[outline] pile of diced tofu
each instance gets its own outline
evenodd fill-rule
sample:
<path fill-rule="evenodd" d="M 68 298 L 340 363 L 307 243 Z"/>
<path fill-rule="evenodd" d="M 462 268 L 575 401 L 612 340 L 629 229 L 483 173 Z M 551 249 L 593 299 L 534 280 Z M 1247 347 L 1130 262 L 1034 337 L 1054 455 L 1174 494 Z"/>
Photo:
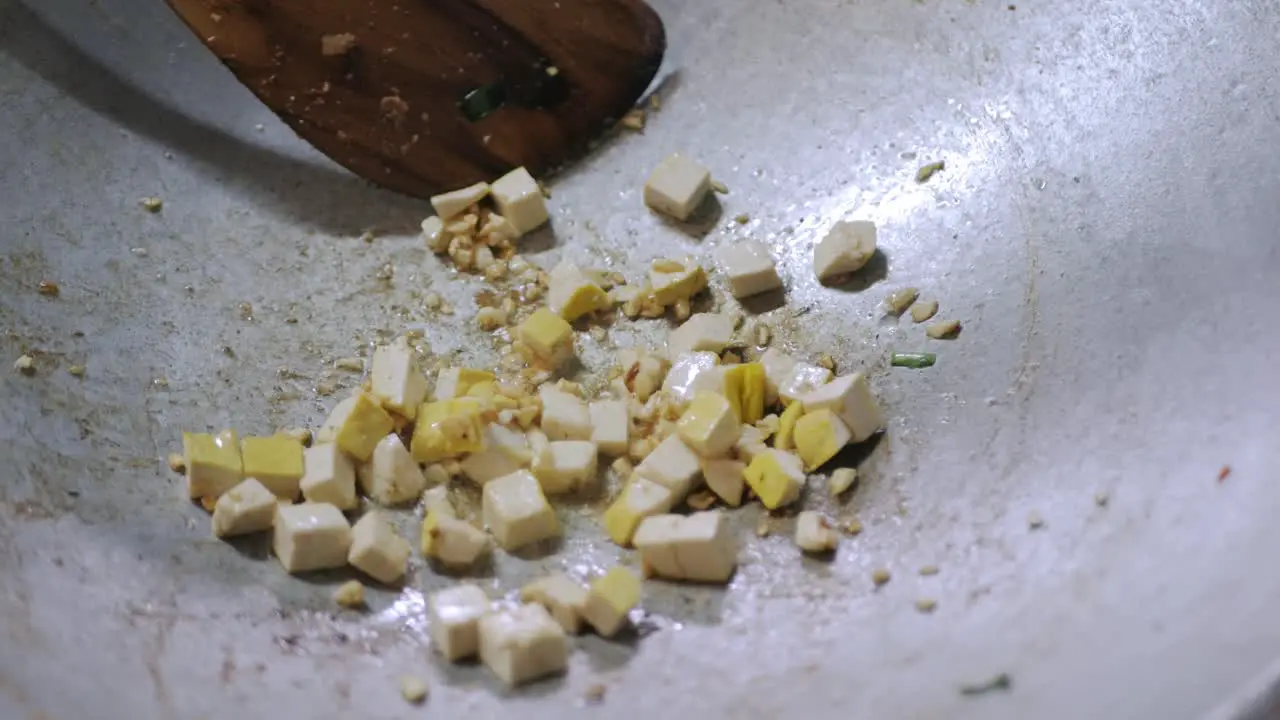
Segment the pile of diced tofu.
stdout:
<path fill-rule="evenodd" d="M 563 262 L 546 273 L 531 265 L 510 283 L 528 279 L 542 289 L 537 300 L 506 308 L 492 329 L 506 345 L 499 368 L 438 367 L 426 372 L 425 358 L 405 336 L 375 349 L 362 387 L 335 405 L 308 447 L 291 435 L 238 438 L 235 432 L 183 435 L 188 494 L 212 510 L 213 531 L 219 538 L 269 530 L 275 556 L 290 574 L 350 565 L 379 584 L 400 584 L 408 571 L 413 546 L 395 531 L 385 508 L 422 506 L 417 546 L 427 569 L 463 577 L 493 552 L 512 552 L 562 535 L 550 498 L 606 493 L 610 471 L 619 481 L 600 520 L 603 534 L 622 547 L 635 549 L 639 574 L 621 565 L 594 579 L 555 574 L 520 588 L 518 602 L 495 602 L 479 586 L 463 583 L 429 596 L 430 632 L 437 651 L 450 662 L 475 656 L 510 685 L 564 670 L 569 636 L 588 628 L 607 638 L 621 631 L 641 599 L 641 576 L 704 583 L 727 583 L 736 569 L 739 541 L 727 510 L 757 501 L 770 511 L 799 503 L 809 474 L 825 470 L 843 446 L 868 440 L 884 423 L 863 373 L 840 374 L 740 337 L 740 315 L 730 311 L 691 313 L 692 299 L 708 290 L 708 271 L 694 258 L 656 260 L 639 283 Z M 503 178 L 432 199 L 439 215 L 423 223 L 427 242 L 460 265 L 503 280 L 516 238 L 548 219 L 538 184 L 522 168 Z M 671 308 L 679 322 L 662 348 L 620 350 L 604 391 L 590 396 L 558 373 L 576 357 L 577 321 L 618 311 L 629 317 L 658 317 Z M 756 242 L 723 248 L 716 257 L 731 295 L 742 297 L 783 287 L 768 249 Z M 682 159 L 655 174 L 660 186 L 645 190 L 648 204 L 679 216 L 704 192 L 702 177 Z M 835 550 L 836 534 L 819 514 L 802 512 L 795 541 L 808 553 Z M 450 501 L 450 491 L 478 494 L 480 514 L 468 518 Z M 830 481 L 847 489 L 855 475 L 844 467 Z M 494 211 L 480 206 L 492 197 Z"/>

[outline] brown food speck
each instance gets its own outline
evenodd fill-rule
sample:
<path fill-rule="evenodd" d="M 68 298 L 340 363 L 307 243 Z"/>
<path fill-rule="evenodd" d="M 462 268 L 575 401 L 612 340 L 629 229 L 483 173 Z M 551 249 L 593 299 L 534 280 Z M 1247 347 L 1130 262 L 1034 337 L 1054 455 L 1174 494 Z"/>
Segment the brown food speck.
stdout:
<path fill-rule="evenodd" d="M 1217 481 L 1220 483 L 1226 480 L 1230 476 L 1232 469 L 1230 465 L 1223 465 L 1220 469 L 1217 475 Z"/>
<path fill-rule="evenodd" d="M 589 704 L 599 704 L 605 699 L 606 688 L 603 684 L 597 683 L 588 687 L 584 695 L 584 700 Z"/>
<path fill-rule="evenodd" d="M 38 285 L 38 290 L 39 294 L 48 297 L 58 297 L 60 293 L 60 288 L 58 284 L 52 281 L 42 280 Z"/>
<path fill-rule="evenodd" d="M 382 98 L 380 101 L 380 108 L 385 119 L 398 126 L 402 123 L 409 110 L 409 105 L 399 97 L 394 95 L 390 95 Z"/>
<path fill-rule="evenodd" d="M 347 53 L 355 47 L 357 43 L 356 37 L 350 33 L 333 34 L 326 35 L 321 38 L 321 51 L 323 56 L 330 56 L 343 55 Z"/>

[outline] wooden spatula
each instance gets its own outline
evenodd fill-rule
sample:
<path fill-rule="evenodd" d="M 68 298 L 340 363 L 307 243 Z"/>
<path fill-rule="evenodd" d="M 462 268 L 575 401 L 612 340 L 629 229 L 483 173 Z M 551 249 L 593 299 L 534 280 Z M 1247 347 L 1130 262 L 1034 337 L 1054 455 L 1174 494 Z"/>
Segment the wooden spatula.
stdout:
<path fill-rule="evenodd" d="M 167 0 L 170 6 L 235 75 L 304 139 L 349 170 L 382 186 L 423 197 L 497 177 L 513 167 L 524 165 L 537 176 L 584 151 L 589 141 L 628 111 L 655 75 L 665 49 L 665 32 L 657 14 L 642 0 Z"/>

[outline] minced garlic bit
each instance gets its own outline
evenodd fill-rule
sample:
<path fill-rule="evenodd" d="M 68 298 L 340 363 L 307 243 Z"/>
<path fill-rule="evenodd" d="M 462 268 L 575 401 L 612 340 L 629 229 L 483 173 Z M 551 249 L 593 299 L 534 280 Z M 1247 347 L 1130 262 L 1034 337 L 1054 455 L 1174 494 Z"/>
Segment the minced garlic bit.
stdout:
<path fill-rule="evenodd" d="M 834 372 L 836 365 L 834 358 L 828 354 L 824 353 L 818 356 L 816 364 L 821 367 Z"/>
<path fill-rule="evenodd" d="M 729 194 L 729 188 L 722 182 L 713 178 L 710 184 L 712 190 L 718 194 Z"/>
<path fill-rule="evenodd" d="M 508 320 L 507 314 L 499 308 L 491 307 L 482 307 L 477 313 L 475 317 L 477 323 L 482 330 L 489 331 L 495 330 L 506 325 Z"/>
<path fill-rule="evenodd" d="M 922 598 L 915 601 L 915 606 L 918 611 L 924 614 L 930 614 L 936 609 L 937 605 L 936 599 Z"/>
<path fill-rule="evenodd" d="M 828 481 L 828 492 L 831 497 L 838 497 L 853 487 L 857 480 L 857 472 L 855 468 L 844 467 L 835 469 Z"/>
<path fill-rule="evenodd" d="M 1109 495 L 1106 491 L 1097 492 L 1094 497 L 1095 504 L 1099 507 L 1106 507 L 1109 503 Z"/>
<path fill-rule="evenodd" d="M 588 687 L 584 695 L 585 702 L 589 704 L 598 704 L 604 701 L 606 691 L 606 686 L 600 683 L 596 683 Z"/>
<path fill-rule="evenodd" d="M 771 531 L 771 527 L 767 516 L 761 516 L 758 521 L 755 530 L 757 536 L 761 538 L 767 537 Z"/>
<path fill-rule="evenodd" d="M 688 506 L 696 511 L 701 511 L 706 510 L 715 504 L 717 498 L 715 494 L 709 491 L 703 490 L 692 494 L 685 500 Z"/>
<path fill-rule="evenodd" d="M 863 525 L 857 518 L 849 520 L 845 523 L 844 528 L 845 532 L 850 535 L 859 535 L 863 530 Z"/>
<path fill-rule="evenodd" d="M 878 587 L 885 585 L 890 581 L 891 577 L 890 571 L 884 568 L 878 568 L 872 571 L 871 578 L 874 584 Z"/>
<path fill-rule="evenodd" d="M 1038 530 L 1043 528 L 1045 524 L 1043 517 L 1037 511 L 1031 511 L 1028 515 L 1027 519 L 1028 527 L 1032 530 Z"/>
<path fill-rule="evenodd" d="M 429 310 L 439 310 L 443 304 L 443 299 L 437 292 L 429 292 L 424 296 L 423 301 L 424 306 Z"/>
<path fill-rule="evenodd" d="M 68 373 L 75 377 L 80 378 L 84 377 L 86 373 L 86 367 L 82 365 L 73 365 L 68 367 Z"/>
<path fill-rule="evenodd" d="M 365 606 L 364 587 L 359 580 L 349 580 L 338 587 L 334 593 L 333 598 L 336 603 L 343 608 L 355 609 Z"/>
<path fill-rule="evenodd" d="M 889 312 L 893 315 L 898 316 L 905 312 L 915 302 L 919 294 L 919 290 L 913 287 L 908 287 L 896 291 L 890 294 L 886 299 L 886 305 Z"/>
<path fill-rule="evenodd" d="M 152 213 L 157 213 L 163 208 L 163 201 L 157 197 L 145 197 L 140 200 L 141 207 L 145 210 Z"/>
<path fill-rule="evenodd" d="M 756 326 L 755 333 L 755 339 L 757 347 L 763 347 L 769 345 L 771 338 L 771 332 L 770 327 L 766 324 L 761 323 Z"/>
<path fill-rule="evenodd" d="M 365 368 L 364 360 L 356 357 L 346 357 L 335 360 L 334 366 L 336 369 L 353 372 L 363 372 Z"/>
<path fill-rule="evenodd" d="M 626 113 L 621 120 L 620 123 L 624 128 L 638 132 L 643 130 L 645 126 L 646 114 L 644 110 L 637 108 Z"/>
<path fill-rule="evenodd" d="M 311 447 L 313 440 L 313 435 L 312 431 L 306 428 L 292 428 L 279 433 L 296 441 L 304 447 Z"/>
<path fill-rule="evenodd" d="M 423 703 L 427 697 L 429 690 L 427 683 L 419 677 L 405 675 L 400 680 L 400 692 L 402 697 L 406 702 L 417 705 Z"/>
<path fill-rule="evenodd" d="M 959 320 L 949 320 L 928 324 L 925 329 L 928 336 L 934 339 L 947 339 L 952 338 L 958 335 L 962 327 Z"/>
<path fill-rule="evenodd" d="M 23 353 L 13 364 L 14 370 L 28 375 L 34 373 L 34 359 L 29 355 Z"/>
<path fill-rule="evenodd" d="M 174 452 L 167 455 L 167 463 L 170 470 L 176 473 L 184 473 L 186 470 L 186 464 L 184 456 L 180 453 Z"/>
<path fill-rule="evenodd" d="M 919 569 L 919 574 L 922 576 L 933 576 L 939 574 L 939 567 L 931 564 L 923 566 Z"/>
<path fill-rule="evenodd" d="M 937 312 L 939 308 L 939 303 L 935 300 L 919 301 L 910 306 L 910 312 L 913 322 L 919 324 L 931 319 Z"/>

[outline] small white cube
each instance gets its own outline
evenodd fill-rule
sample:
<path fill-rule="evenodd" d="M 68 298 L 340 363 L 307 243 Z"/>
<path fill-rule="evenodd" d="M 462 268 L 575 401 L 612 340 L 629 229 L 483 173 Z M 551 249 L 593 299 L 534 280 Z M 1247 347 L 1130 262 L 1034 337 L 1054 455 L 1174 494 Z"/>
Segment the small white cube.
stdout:
<path fill-rule="evenodd" d="M 678 358 L 684 354 L 699 351 L 708 351 L 719 353 L 731 342 L 734 329 L 734 320 L 729 315 L 717 313 L 699 313 L 692 316 L 682 325 L 669 333 L 667 345 L 669 358 Z"/>
<path fill-rule="evenodd" d="M 797 517 L 794 542 L 802 551 L 812 553 L 825 553 L 835 551 L 839 541 L 839 535 L 830 525 L 820 513 L 813 511 L 801 511 Z"/>
<path fill-rule="evenodd" d="M 390 584 L 400 580 L 406 572 L 411 549 L 409 543 L 397 534 L 386 517 L 376 511 L 370 511 L 357 521 L 351 531 L 352 540 L 347 560 L 350 564 L 381 583 Z"/>
<path fill-rule="evenodd" d="M 727 582 L 736 568 L 738 547 L 726 516 L 722 511 L 697 512 L 689 516 L 663 515 L 645 519 L 636 532 L 634 543 L 646 564 L 660 576 L 672 579 L 719 583 Z"/>
<path fill-rule="evenodd" d="M 457 517 L 456 510 L 448 496 L 448 489 L 446 485 L 440 484 L 425 490 L 422 496 L 424 515 L 431 512 L 435 512 L 439 515 L 450 517 Z"/>
<path fill-rule="evenodd" d="M 427 382 L 419 367 L 406 338 L 399 337 L 389 345 L 376 347 L 373 354 L 370 377 L 372 395 L 380 400 L 383 407 L 411 420 L 415 417 L 418 407 L 426 396 Z"/>
<path fill-rule="evenodd" d="M 484 182 L 480 182 L 471 186 L 434 196 L 429 200 L 440 219 L 446 222 L 461 214 L 474 204 L 478 203 L 490 194 L 491 188 L 489 184 Z"/>
<path fill-rule="evenodd" d="M 421 551 L 423 556 L 435 560 L 445 569 L 454 572 L 466 571 L 491 552 L 491 543 L 488 535 L 474 526 L 452 514 L 453 510 L 450 506 L 447 511 L 429 509 L 424 518 L 421 533 Z"/>
<path fill-rule="evenodd" d="M 492 480 L 528 467 L 534 457 L 525 433 L 496 424 L 491 424 L 485 428 L 485 448 L 473 453 L 460 462 L 460 466 L 464 475 L 473 482 L 481 486 Z"/>
<path fill-rule="evenodd" d="M 709 384 L 714 385 L 705 381 L 700 382 L 700 378 L 711 375 L 720 362 L 718 354 L 709 350 L 682 354 L 675 357 L 661 388 L 681 408 L 691 402 L 698 389 L 705 389 L 714 392 L 723 392 L 723 387 L 704 387 Z"/>
<path fill-rule="evenodd" d="M 670 488 L 657 482 L 633 474 L 621 493 L 605 512 L 602 518 L 605 531 L 613 541 L 623 547 L 629 546 L 639 524 L 644 518 L 670 511 L 678 499 Z"/>
<path fill-rule="evenodd" d="M 583 610 L 583 618 L 603 637 L 612 637 L 626 625 L 630 611 L 638 605 L 641 597 L 641 582 L 634 572 L 624 567 L 615 567 L 591 583 Z"/>
<path fill-rule="evenodd" d="M 842 221 L 837 222 L 817 245 L 814 252 L 814 269 L 819 280 L 826 281 L 861 269 L 871 258 L 876 250 L 877 232 L 874 224 L 867 221 Z"/>
<path fill-rule="evenodd" d="M 545 493 L 560 494 L 594 489 L 597 483 L 597 459 L 598 451 L 594 443 L 587 441 L 551 441 L 535 461 L 532 470 Z"/>
<path fill-rule="evenodd" d="M 588 597 L 587 587 L 560 572 L 532 581 L 521 589 L 521 601 L 542 604 L 568 634 L 578 634 L 582 629 L 583 620 L 582 613 Z"/>
<path fill-rule="evenodd" d="M 767 247 L 760 242 L 748 240 L 734 244 L 722 246 L 715 255 L 721 270 L 728 279 L 730 290 L 735 298 L 745 298 L 782 287 L 782 282 L 778 274 L 775 263 Z"/>
<path fill-rule="evenodd" d="M 315 443 L 331 443 L 335 441 L 338 433 L 356 405 L 359 399 L 356 394 L 340 401 L 334 406 L 316 434 Z"/>
<path fill-rule="evenodd" d="M 589 403 L 589 416 L 592 427 L 591 439 L 601 453 L 612 456 L 619 456 L 627 453 L 630 440 L 630 420 L 626 400 L 600 400 Z"/>
<path fill-rule="evenodd" d="M 361 489 L 368 497 L 385 506 L 392 506 L 416 501 L 426 487 L 426 481 L 417 463 L 399 437 L 393 432 L 379 441 L 369 461 L 357 466 L 357 475 Z"/>
<path fill-rule="evenodd" d="M 744 473 L 746 466 L 743 461 L 730 459 L 717 459 L 713 460 L 704 460 L 701 465 L 703 475 L 707 485 L 719 498 L 732 507 L 738 507 L 741 503 L 745 485 Z M 761 441 L 758 452 L 762 452 L 767 449 Z"/>
<path fill-rule="evenodd" d="M 421 222 L 421 233 L 428 249 L 437 254 L 446 252 L 453 235 L 445 230 L 443 221 L 437 216 L 429 216 Z"/>
<path fill-rule="evenodd" d="M 499 211 L 511 224 L 519 235 L 523 235 L 535 229 L 548 221 L 549 216 L 544 197 L 537 182 L 524 167 L 518 167 L 491 184 L 491 190 L 494 201 Z"/>
<path fill-rule="evenodd" d="M 273 551 L 287 572 L 292 573 L 343 567 L 347 564 L 347 558 L 352 540 L 351 528 L 340 510 L 332 504 L 307 502 L 295 505 L 277 504 L 274 518 Z"/>
<path fill-rule="evenodd" d="M 803 395 L 802 402 L 806 413 L 823 408 L 831 409 L 845 424 L 853 435 L 851 441 L 856 443 L 864 441 L 884 426 L 883 416 L 874 397 L 871 392 L 865 376 L 861 373 L 855 373 L 850 375 L 842 376 Z"/>
<path fill-rule="evenodd" d="M 580 317 L 589 313 L 609 308 L 613 305 L 607 294 L 595 281 L 587 277 L 576 264 L 566 260 L 559 263 L 549 273 L 547 297 L 549 309 L 567 321 L 572 322 Z"/>
<path fill-rule="evenodd" d="M 738 458 L 749 463 L 757 456 L 770 449 L 765 441 L 766 438 L 763 431 L 753 425 L 743 424 L 740 429 L 739 438 L 734 447 L 734 451 Z"/>
<path fill-rule="evenodd" d="M 242 481 L 220 496 L 215 504 L 212 519 L 213 534 L 218 537 L 227 537 L 271 529 L 278 500 L 275 495 L 256 479 L 250 478 Z"/>
<path fill-rule="evenodd" d="M 358 505 L 354 463 L 333 443 L 323 443 L 304 450 L 304 474 L 300 482 L 301 491 L 306 501 L 318 503 L 329 503 L 343 510 L 354 510 Z"/>
<path fill-rule="evenodd" d="M 429 625 L 428 632 L 433 645 L 446 660 L 454 662 L 476 655 L 479 649 L 479 620 L 490 611 L 490 602 L 484 590 L 474 585 L 462 584 L 432 594 L 428 597 L 427 604 Z"/>
<path fill-rule="evenodd" d="M 731 404 L 723 395 L 706 391 L 697 393 L 677 422 L 677 433 L 687 446 L 703 457 L 718 457 L 727 453 L 733 446 L 740 435 L 739 422 Z"/>
<path fill-rule="evenodd" d="M 636 474 L 660 484 L 673 491 L 676 501 L 683 499 L 691 490 L 700 471 L 698 455 L 683 442 L 678 435 L 672 434 L 659 443 L 636 468 Z"/>
<path fill-rule="evenodd" d="M 797 362 L 786 377 L 778 386 L 778 396 L 783 404 L 787 405 L 806 396 L 815 390 L 829 383 L 833 377 L 833 373 L 829 370 L 820 366 Z"/>
<path fill-rule="evenodd" d="M 758 361 L 763 367 L 765 371 L 765 407 L 771 407 L 777 404 L 779 386 L 787 381 L 797 363 L 795 359 L 775 348 L 768 348 L 760 357 Z"/>
<path fill-rule="evenodd" d="M 549 387 L 545 387 L 540 390 L 540 398 L 542 403 L 541 428 L 550 440 L 590 440 L 592 433 L 590 414 L 586 404 L 580 397 Z"/>
<path fill-rule="evenodd" d="M 521 470 L 510 475 L 498 478 L 485 485 L 482 495 L 482 519 L 500 545 L 508 551 L 516 549 L 541 540 L 561 536 L 560 525 L 539 484 L 537 478 L 527 471 Z"/>
<path fill-rule="evenodd" d="M 541 604 L 525 604 L 512 609 L 486 615 L 479 620 L 479 653 L 484 664 L 510 687 L 563 671 L 568 661 L 569 645 L 566 633 Z"/>
<path fill-rule="evenodd" d="M 648 207 L 682 221 L 687 220 L 702 203 L 711 191 L 711 176 L 709 170 L 693 160 L 678 154 L 674 154 L 661 162 L 651 174 L 644 188 L 644 202 Z"/>

